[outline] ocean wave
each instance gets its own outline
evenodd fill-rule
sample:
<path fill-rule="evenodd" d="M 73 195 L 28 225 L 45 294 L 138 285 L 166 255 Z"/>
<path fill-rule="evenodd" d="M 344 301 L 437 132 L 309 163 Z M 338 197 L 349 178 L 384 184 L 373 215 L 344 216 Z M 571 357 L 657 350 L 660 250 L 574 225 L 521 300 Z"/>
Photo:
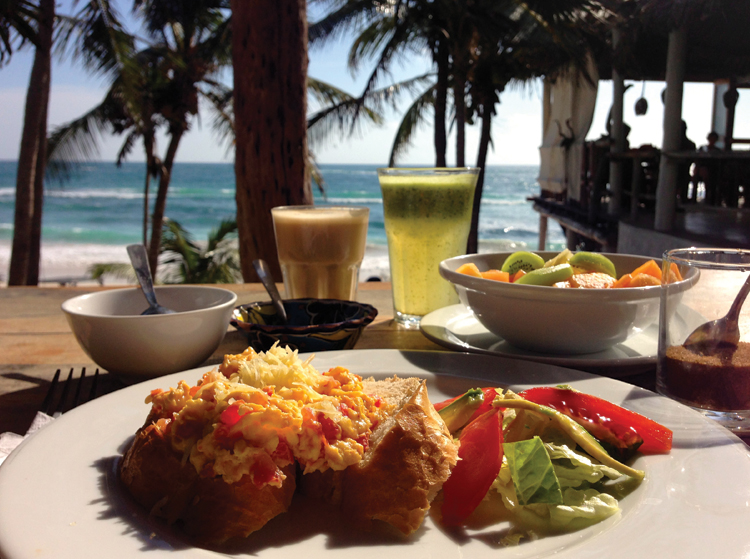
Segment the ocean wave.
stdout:
<path fill-rule="evenodd" d="M 326 199 L 326 202 L 330 204 L 360 205 L 363 204 L 382 204 L 382 198 L 359 198 L 337 197 L 331 197 Z"/>
<path fill-rule="evenodd" d="M 481 205 L 490 205 L 511 206 L 526 205 L 531 204 L 524 199 L 522 200 L 492 199 L 493 198 L 482 197 Z"/>
<path fill-rule="evenodd" d="M 143 199 L 144 195 L 140 192 L 136 192 L 129 190 L 88 189 L 81 189 L 79 190 L 45 190 L 45 196 L 52 198 L 77 199 L 107 198 L 124 200 Z"/>
<path fill-rule="evenodd" d="M 0 187 L 0 197 L 15 197 L 15 187 Z"/>

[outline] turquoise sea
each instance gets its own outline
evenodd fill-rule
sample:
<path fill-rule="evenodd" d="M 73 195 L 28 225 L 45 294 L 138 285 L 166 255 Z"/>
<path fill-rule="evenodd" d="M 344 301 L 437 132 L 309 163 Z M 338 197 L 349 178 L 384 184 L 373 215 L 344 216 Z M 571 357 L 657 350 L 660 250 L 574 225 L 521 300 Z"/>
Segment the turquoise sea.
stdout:
<path fill-rule="evenodd" d="M 43 218 L 43 243 L 73 245 L 123 245 L 139 241 L 141 237 L 144 167 L 143 163 L 125 163 L 119 169 L 111 162 L 84 163 L 66 183 L 47 182 Z M 522 247 L 537 248 L 539 217 L 525 198 L 538 192 L 537 166 L 496 166 L 487 168 L 480 218 L 480 239 L 486 250 Z M 186 228 L 197 241 L 204 240 L 211 229 L 216 227 L 220 221 L 235 214 L 233 165 L 229 163 L 208 164 L 179 163 L 175 166 L 165 214 Z M 321 165 L 326 191 L 325 197 L 315 189 L 316 203 L 358 204 L 370 207 L 370 224 L 368 232 L 368 244 L 378 248 L 385 246 L 382 204 L 375 165 Z M 12 238 L 16 167 L 16 162 L 0 161 L 0 242 L 8 243 Z M 561 230 L 551 223 L 548 233 L 548 250 L 564 249 L 565 240 Z"/>

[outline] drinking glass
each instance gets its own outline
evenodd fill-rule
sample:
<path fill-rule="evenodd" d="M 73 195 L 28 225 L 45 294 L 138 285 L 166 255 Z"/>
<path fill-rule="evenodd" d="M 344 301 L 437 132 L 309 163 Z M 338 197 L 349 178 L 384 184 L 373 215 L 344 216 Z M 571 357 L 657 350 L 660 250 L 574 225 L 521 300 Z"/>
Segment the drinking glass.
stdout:
<path fill-rule="evenodd" d="M 282 206 L 271 208 L 278 255 L 287 298 L 322 298 L 346 300 L 354 300 L 356 296 L 359 270 L 364 256 L 370 208 L 355 206 Z"/>
<path fill-rule="evenodd" d="M 663 256 L 663 273 L 673 264 L 678 266 L 684 278 L 692 273 L 697 280 L 692 287 L 680 292 L 668 285 L 662 285 L 660 308 L 660 327 L 657 372 L 657 391 L 697 410 L 738 434 L 750 434 L 750 305 L 739 316 L 740 341 L 737 348 L 726 346 L 715 350 L 683 345 L 692 332 L 701 325 L 725 317 L 750 271 L 750 251 L 735 249 L 690 248 L 667 251 Z"/>
<path fill-rule="evenodd" d="M 418 328 L 421 317 L 432 311 L 459 302 L 454 287 L 439 275 L 438 266 L 442 260 L 465 253 L 470 228 L 475 187 L 479 171 L 477 168 L 384 168 L 377 170 L 383 199 L 385 229 L 388 247 L 395 316 L 396 322 L 408 328 Z"/>

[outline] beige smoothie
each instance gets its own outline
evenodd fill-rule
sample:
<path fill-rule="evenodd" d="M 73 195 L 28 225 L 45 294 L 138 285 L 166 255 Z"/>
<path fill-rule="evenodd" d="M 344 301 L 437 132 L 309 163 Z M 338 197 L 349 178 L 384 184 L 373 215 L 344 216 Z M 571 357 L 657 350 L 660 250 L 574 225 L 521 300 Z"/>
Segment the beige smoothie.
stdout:
<path fill-rule="evenodd" d="M 359 269 L 364 256 L 368 225 L 369 209 L 365 207 L 286 206 L 272 209 L 278 255 L 283 277 L 287 298 L 330 298 L 353 301 L 356 295 Z"/>

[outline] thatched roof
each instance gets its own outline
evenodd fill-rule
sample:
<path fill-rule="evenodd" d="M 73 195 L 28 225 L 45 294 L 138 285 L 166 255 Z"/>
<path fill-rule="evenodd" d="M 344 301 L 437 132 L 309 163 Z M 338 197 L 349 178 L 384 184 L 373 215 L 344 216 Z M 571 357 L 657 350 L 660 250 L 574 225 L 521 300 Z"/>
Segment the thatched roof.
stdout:
<path fill-rule="evenodd" d="M 665 71 L 669 31 L 684 27 L 688 34 L 688 48 L 686 74 L 686 81 L 714 81 L 731 78 L 750 78 L 750 0 L 621 0 L 617 5 L 622 33 L 621 48 L 614 54 L 614 62 L 623 72 L 628 79 L 640 79 L 663 80 Z"/>

